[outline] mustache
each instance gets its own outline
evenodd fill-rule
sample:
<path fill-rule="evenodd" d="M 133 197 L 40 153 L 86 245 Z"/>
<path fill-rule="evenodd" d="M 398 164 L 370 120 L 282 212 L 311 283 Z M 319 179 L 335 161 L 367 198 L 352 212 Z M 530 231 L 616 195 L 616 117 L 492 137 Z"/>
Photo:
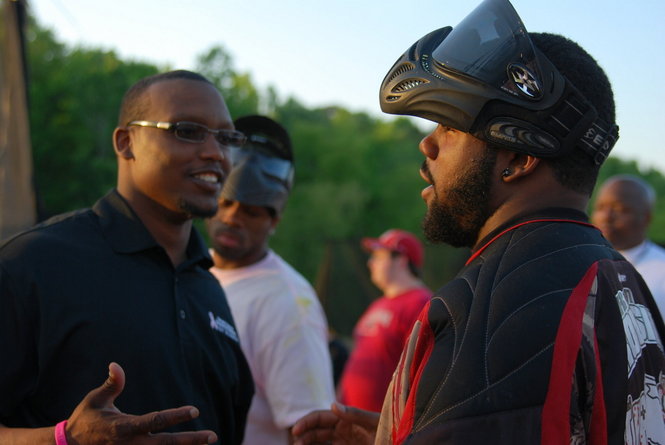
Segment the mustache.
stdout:
<path fill-rule="evenodd" d="M 434 183 L 434 179 L 431 173 L 428 165 L 427 160 L 423 160 L 420 170 L 424 176 L 428 179 L 429 183 L 432 184 Z"/>

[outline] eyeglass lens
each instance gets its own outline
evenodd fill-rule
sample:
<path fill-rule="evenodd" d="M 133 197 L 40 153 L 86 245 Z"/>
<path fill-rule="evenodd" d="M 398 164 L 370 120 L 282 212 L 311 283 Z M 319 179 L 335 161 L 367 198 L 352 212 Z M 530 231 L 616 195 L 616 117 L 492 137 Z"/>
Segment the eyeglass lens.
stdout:
<path fill-rule="evenodd" d="M 231 130 L 211 130 L 202 125 L 194 123 L 175 123 L 174 132 L 176 137 L 184 141 L 200 143 L 205 141 L 208 133 L 212 133 L 217 141 L 222 145 L 239 146 L 243 144 L 245 138 L 241 133 Z"/>

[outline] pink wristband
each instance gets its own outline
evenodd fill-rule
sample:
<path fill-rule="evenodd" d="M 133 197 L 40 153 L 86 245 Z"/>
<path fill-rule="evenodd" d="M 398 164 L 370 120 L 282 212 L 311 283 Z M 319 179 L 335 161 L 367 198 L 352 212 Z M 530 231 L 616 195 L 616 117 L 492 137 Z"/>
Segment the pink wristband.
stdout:
<path fill-rule="evenodd" d="M 67 424 L 67 420 L 65 420 L 58 423 L 55 427 L 55 439 L 56 445 L 68 445 L 66 437 L 65 429 Z"/>

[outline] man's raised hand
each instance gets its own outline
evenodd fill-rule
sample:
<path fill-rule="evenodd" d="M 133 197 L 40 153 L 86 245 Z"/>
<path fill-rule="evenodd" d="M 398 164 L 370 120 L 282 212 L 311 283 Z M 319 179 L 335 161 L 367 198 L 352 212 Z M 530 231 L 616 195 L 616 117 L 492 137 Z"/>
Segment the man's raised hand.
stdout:
<path fill-rule="evenodd" d="M 139 415 L 124 414 L 114 404 L 115 399 L 122 393 L 125 383 L 125 373 L 117 363 L 110 363 L 109 368 L 109 376 L 101 386 L 89 392 L 76 408 L 68 420 L 66 431 L 68 445 L 101 445 L 116 444 L 139 445 L 199 445 L 217 442 L 217 435 L 211 431 L 196 431 L 172 433 L 159 433 L 162 429 L 196 418 L 199 414 L 198 409 L 192 406 L 187 406 Z"/>

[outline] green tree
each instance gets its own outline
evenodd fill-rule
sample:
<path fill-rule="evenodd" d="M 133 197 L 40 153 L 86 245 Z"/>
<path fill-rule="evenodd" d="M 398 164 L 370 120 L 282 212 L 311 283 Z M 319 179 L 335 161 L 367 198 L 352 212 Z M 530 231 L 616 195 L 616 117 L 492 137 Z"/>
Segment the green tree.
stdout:
<path fill-rule="evenodd" d="M 357 241 L 363 236 L 376 236 L 390 227 L 400 227 L 417 233 L 424 206 L 419 196 L 424 184 L 417 173 L 423 158 L 416 148 L 423 134 L 405 118 L 386 122 L 363 113 L 352 113 L 340 107 L 331 107 L 309 110 L 292 98 L 276 108 L 275 118 L 284 124 L 293 138 L 296 167 L 295 185 L 282 221 L 273 242 L 276 248 L 310 278 L 315 277 L 328 243 L 337 243 L 347 240 Z"/>
<path fill-rule="evenodd" d="M 51 31 L 42 28 L 32 23 L 28 44 L 29 90 L 31 134 L 34 158 L 35 181 L 41 208 L 42 217 L 76 208 L 89 206 L 100 196 L 114 186 L 116 177 L 116 163 L 111 140 L 113 130 L 116 125 L 119 106 L 124 91 L 139 78 L 158 72 L 158 68 L 150 64 L 121 61 L 113 51 L 79 48 L 71 50 L 55 40 Z"/>
<path fill-rule="evenodd" d="M 259 111 L 260 97 L 259 92 L 253 84 L 250 75 L 246 73 L 239 73 L 234 69 L 232 59 L 223 46 L 219 45 L 213 47 L 209 50 L 198 57 L 196 71 L 208 78 L 221 92 L 232 116 L 242 116 L 250 114 L 255 114 Z"/>
<path fill-rule="evenodd" d="M 296 169 L 295 185 L 281 223 L 270 245 L 317 286 L 332 324 L 348 335 L 358 315 L 378 291 L 368 281 L 364 255 L 359 248 L 360 237 L 378 235 L 388 228 L 399 227 L 418 234 L 425 207 L 419 195 L 425 184 L 417 173 L 424 158 L 416 147 L 425 134 L 406 118 L 383 120 L 364 113 L 355 113 L 338 106 L 307 108 L 292 96 L 281 101 L 274 86 L 262 92 L 253 83 L 250 74 L 236 72 L 232 59 L 222 45 L 216 45 L 198 57 L 197 70 L 209 79 L 222 91 L 233 117 L 256 113 L 268 114 L 288 128 L 294 146 Z M 167 69 L 146 63 L 122 60 L 113 52 L 90 48 L 69 48 L 57 41 L 51 32 L 32 22 L 28 48 L 31 131 L 38 193 L 46 213 L 52 214 L 88 206 L 115 184 L 116 166 L 111 140 L 122 96 L 127 88 L 140 78 Z M 652 239 L 665 243 L 665 177 L 656 169 L 640 170 L 636 162 L 611 157 L 601 169 L 599 182 L 615 173 L 631 173 L 641 175 L 654 186 L 659 197 L 651 230 Z M 469 252 L 444 246 L 427 246 L 424 279 L 431 287 L 437 288 L 455 275 Z"/>

